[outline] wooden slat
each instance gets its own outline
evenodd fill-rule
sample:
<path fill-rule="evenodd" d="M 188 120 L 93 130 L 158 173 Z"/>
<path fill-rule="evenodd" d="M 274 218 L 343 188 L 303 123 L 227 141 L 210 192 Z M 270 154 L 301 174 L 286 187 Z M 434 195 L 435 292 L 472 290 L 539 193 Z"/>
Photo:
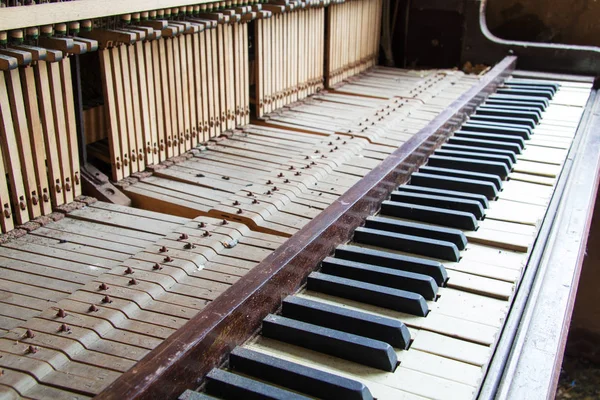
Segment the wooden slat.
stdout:
<path fill-rule="evenodd" d="M 21 224 L 29 220 L 25 190 L 22 178 L 22 172 L 15 130 L 11 113 L 11 106 L 8 94 L 5 78 L 6 74 L 12 74 L 8 71 L 0 74 L 0 140 L 2 147 L 3 157 L 6 163 L 6 172 L 8 173 L 12 204 L 14 205 L 12 212 L 14 212 L 16 223 Z M 13 71 L 18 74 L 18 71 L 14 70 Z M 7 206 L 3 208 L 7 211 Z"/>

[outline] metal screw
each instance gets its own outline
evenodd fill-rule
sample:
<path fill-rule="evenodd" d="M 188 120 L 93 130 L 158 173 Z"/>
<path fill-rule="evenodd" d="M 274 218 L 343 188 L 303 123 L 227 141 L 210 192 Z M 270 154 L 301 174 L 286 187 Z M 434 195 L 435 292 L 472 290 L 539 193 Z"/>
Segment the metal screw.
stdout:
<path fill-rule="evenodd" d="M 57 317 L 61 318 L 65 318 L 67 315 L 65 311 L 63 310 L 65 309 L 59 309 L 56 315 Z"/>
<path fill-rule="evenodd" d="M 28 338 L 34 338 L 35 336 L 35 335 L 31 329 L 27 329 L 26 334 L 25 332 L 25 337 Z"/>
<path fill-rule="evenodd" d="M 131 267 L 127 267 L 126 271 L 125 269 L 125 274 L 133 274 L 134 272 L 132 268 Z"/>
<path fill-rule="evenodd" d="M 112 303 L 112 300 L 111 299 L 107 294 L 102 300 L 103 303 Z"/>
<path fill-rule="evenodd" d="M 100 286 L 99 284 L 99 289 L 102 290 L 108 290 L 109 288 L 109 286 L 104 283 L 103 282 Z"/>
<path fill-rule="evenodd" d="M 98 310 L 98 309 L 93 303 L 88 309 L 88 311 L 93 312 L 97 312 Z"/>

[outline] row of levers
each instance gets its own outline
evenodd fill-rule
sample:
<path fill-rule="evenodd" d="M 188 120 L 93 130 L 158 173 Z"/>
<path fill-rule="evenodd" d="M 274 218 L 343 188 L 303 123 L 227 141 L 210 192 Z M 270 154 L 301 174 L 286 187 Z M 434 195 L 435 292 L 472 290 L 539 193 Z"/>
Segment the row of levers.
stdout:
<path fill-rule="evenodd" d="M 0 192 L 2 240 L 0 252 L 0 398 L 68 399 L 93 397 L 112 383 L 326 208 L 481 79 L 457 70 L 408 70 L 378 66 L 382 0 L 322 1 L 278 1 L 267 3 L 231 1 L 195 5 L 0 32 Z M 226 366 L 211 371 L 201 392 L 187 391 L 184 398 L 286 398 L 469 399 L 476 396 L 572 140 L 590 89 L 584 84 L 527 79 L 511 76 L 405 185 L 398 187 L 375 215 L 313 273 L 302 291 L 285 299 L 281 313 L 266 317 L 261 334 L 233 351 Z M 116 202 L 99 201 L 85 193 L 90 183 Z"/>

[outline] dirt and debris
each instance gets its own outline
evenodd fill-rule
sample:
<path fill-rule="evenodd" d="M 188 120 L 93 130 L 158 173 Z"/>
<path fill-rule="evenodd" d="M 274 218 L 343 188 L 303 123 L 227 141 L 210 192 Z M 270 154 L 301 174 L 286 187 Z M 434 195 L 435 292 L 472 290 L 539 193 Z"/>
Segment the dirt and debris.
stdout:
<path fill-rule="evenodd" d="M 565 355 L 562 367 L 555 400 L 563 400 L 567 399 L 574 400 L 594 400 L 600 398 L 600 364 L 596 364 L 583 358 L 576 357 Z"/>

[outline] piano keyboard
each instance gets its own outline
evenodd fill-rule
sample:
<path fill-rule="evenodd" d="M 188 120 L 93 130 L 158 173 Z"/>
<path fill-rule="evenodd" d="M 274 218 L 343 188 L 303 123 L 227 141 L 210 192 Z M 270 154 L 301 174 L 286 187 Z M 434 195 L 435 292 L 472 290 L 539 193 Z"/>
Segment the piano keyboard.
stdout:
<path fill-rule="evenodd" d="M 321 263 L 319 271 L 310 274 L 305 288 L 283 300 L 280 313 L 267 316 L 263 321 L 261 335 L 234 350 L 225 369 L 215 369 L 205 377 L 204 393 L 186 391 L 181 399 L 288 398 L 424 399 L 469 399 L 476 396 L 508 312 L 515 288 L 527 265 L 528 257 L 568 152 L 589 94 L 590 86 L 577 83 L 511 78 L 482 104 L 469 119 L 411 178 L 409 184 L 400 186 L 382 206 L 380 212 L 355 231 L 353 239 Z"/>

